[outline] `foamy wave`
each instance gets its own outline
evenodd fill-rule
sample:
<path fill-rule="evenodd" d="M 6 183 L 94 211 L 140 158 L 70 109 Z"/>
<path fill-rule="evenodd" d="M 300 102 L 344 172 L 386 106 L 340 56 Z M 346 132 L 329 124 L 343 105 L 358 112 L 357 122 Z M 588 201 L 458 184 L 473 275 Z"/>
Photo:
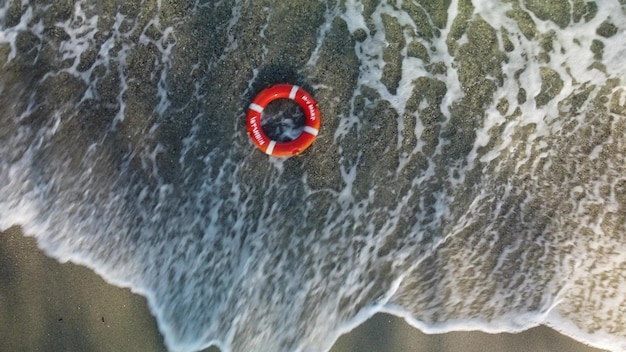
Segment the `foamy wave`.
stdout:
<path fill-rule="evenodd" d="M 71 5 L 9 1 L 0 7 L 0 122 L 0 229 L 20 224 L 48 255 L 88 266 L 110 282 L 145 295 L 171 351 L 194 351 L 215 344 L 225 351 L 282 351 L 327 350 L 338 337 L 377 312 L 390 312 L 429 334 L 454 330 L 521 331 L 543 323 L 590 345 L 617 351 L 626 349 L 625 222 L 626 90 L 623 86 L 626 16 L 618 1 L 546 5 L 535 3 L 453 2 L 448 6 L 423 2 L 280 2 L 268 8 L 257 2 L 231 1 L 107 6 L 84 0 Z M 256 151 L 245 134 L 245 108 L 256 92 L 277 81 L 299 84 L 314 93 L 322 114 L 321 134 L 303 157 L 276 160 Z"/>

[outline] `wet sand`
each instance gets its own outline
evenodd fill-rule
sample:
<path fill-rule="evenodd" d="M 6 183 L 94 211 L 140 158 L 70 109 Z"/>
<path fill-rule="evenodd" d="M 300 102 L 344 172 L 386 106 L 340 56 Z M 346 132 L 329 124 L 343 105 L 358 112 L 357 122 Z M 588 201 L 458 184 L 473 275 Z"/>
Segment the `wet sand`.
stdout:
<path fill-rule="evenodd" d="M 16 227 L 0 234 L 0 351 L 108 351 L 166 351 L 162 337 L 143 297 L 107 283 L 89 269 L 69 263 L 61 264 L 43 254 L 37 247 L 33 238 L 23 236 Z M 547 327 L 537 327 L 519 334 L 488 334 L 480 332 L 458 332 L 434 335 L 426 335 L 411 327 L 402 320 L 386 314 L 378 314 L 350 333 L 341 337 L 330 352 L 376 351 L 381 352 L 460 352 L 497 351 L 508 352 L 543 351 L 599 352 L 603 351 L 586 346 Z M 215 347 L 204 351 L 216 352 Z"/>

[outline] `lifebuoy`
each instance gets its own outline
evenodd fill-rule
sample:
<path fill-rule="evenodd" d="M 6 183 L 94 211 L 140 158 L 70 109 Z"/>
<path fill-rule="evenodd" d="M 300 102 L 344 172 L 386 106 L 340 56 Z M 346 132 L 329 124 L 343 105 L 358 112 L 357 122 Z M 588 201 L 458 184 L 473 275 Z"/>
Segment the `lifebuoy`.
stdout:
<path fill-rule="evenodd" d="M 319 110 L 316 102 L 310 94 L 298 86 L 289 84 L 276 84 L 260 92 L 253 100 L 248 109 L 247 116 L 247 127 L 248 133 L 254 144 L 262 151 L 269 155 L 281 157 L 288 157 L 299 154 L 311 145 L 319 132 L 321 119 Z M 305 116 L 305 126 L 303 132 L 294 140 L 287 142 L 281 142 L 270 139 L 261 127 L 261 120 L 262 112 L 269 103 L 277 99 L 287 98 L 295 101 L 303 109 Z"/>

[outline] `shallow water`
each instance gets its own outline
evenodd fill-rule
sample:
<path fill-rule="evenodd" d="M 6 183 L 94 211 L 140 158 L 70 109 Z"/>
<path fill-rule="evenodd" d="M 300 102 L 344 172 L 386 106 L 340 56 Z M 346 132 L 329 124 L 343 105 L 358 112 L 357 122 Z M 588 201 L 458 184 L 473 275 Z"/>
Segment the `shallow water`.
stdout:
<path fill-rule="evenodd" d="M 338 336 L 379 311 L 395 313 L 426 332 L 474 329 L 515 332 L 544 323 L 593 346 L 616 350 L 626 350 L 626 169 L 626 122 L 625 5 L 615 1 L 538 2 L 446 1 L 437 6 L 427 1 L 274 1 L 144 2 L 89 1 L 41 3 L 27 0 L 0 2 L 0 230 L 19 224 L 49 256 L 89 266 L 111 283 L 145 294 L 171 351 L 195 351 L 214 343 L 224 351 L 327 351 Z M 256 150 L 245 132 L 245 112 L 253 96 L 267 85 L 280 82 L 299 84 L 315 96 L 322 115 L 322 127 L 315 144 L 299 157 L 276 160 Z"/>

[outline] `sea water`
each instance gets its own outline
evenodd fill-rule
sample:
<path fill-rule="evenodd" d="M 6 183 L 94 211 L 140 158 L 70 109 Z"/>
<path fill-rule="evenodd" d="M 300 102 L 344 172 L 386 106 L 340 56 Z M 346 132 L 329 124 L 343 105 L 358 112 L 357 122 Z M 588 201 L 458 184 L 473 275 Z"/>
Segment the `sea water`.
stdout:
<path fill-rule="evenodd" d="M 325 351 L 341 335 L 377 312 L 392 312 L 425 332 L 472 330 L 517 332 L 543 323 L 590 345 L 617 351 L 626 350 L 626 19 L 625 1 L 451 0 L 228 1 L 2 0 L 0 10 L 0 230 L 18 224 L 51 257 L 88 266 L 108 281 L 145 296 L 171 351 L 195 351 L 213 344 L 225 351 Z M 299 157 L 277 160 L 255 149 L 245 132 L 245 112 L 252 98 L 266 86 L 281 82 L 299 84 L 317 99 L 323 122 L 317 141 Z"/>

